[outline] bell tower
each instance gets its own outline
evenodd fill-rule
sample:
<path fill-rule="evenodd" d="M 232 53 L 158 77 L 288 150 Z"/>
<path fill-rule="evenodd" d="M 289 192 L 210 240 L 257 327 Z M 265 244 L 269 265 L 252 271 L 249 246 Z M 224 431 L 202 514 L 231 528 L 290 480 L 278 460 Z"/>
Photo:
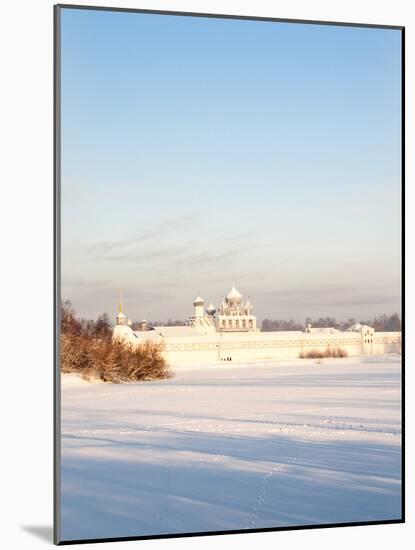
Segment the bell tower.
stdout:
<path fill-rule="evenodd" d="M 125 325 L 127 324 L 126 317 L 123 312 L 123 294 L 122 290 L 120 290 L 119 295 L 119 304 L 117 318 L 116 316 L 117 325 Z"/>
<path fill-rule="evenodd" d="M 193 303 L 194 307 L 194 315 L 197 319 L 204 316 L 204 300 L 198 295 L 196 299 L 195 299 Z"/>

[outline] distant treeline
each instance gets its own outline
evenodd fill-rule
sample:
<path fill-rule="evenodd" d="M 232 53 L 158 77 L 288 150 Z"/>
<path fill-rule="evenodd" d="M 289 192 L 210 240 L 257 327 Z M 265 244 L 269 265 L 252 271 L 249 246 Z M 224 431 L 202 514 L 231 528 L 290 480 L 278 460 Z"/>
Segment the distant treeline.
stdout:
<path fill-rule="evenodd" d="M 299 323 L 292 320 L 272 320 L 267 318 L 263 320 L 261 329 L 263 332 L 278 331 L 304 331 L 305 327 L 309 324 L 313 327 L 318 327 L 322 328 L 333 327 L 339 330 L 345 330 L 358 322 L 372 327 L 379 332 L 392 332 L 401 330 L 401 320 L 398 314 L 395 313 L 391 315 L 384 314 L 373 319 L 365 320 L 358 320 L 351 318 L 345 321 L 338 321 L 333 317 L 327 317 L 315 319 L 307 318 L 304 323 Z M 185 322 L 181 320 L 172 320 L 170 319 L 166 322 L 154 321 L 147 324 L 148 329 L 159 326 L 186 326 Z M 102 316 L 97 320 L 98 326 L 98 330 L 102 330 L 103 325 L 108 321 L 108 316 Z M 132 326 L 133 330 L 138 330 L 140 326 L 140 322 L 134 322 Z M 93 321 L 82 322 L 94 330 Z"/>
<path fill-rule="evenodd" d="M 64 373 L 77 373 L 87 379 L 99 379 L 110 382 L 137 381 L 169 378 L 171 374 L 161 352 L 160 345 L 150 343 L 134 348 L 121 342 L 112 340 L 112 328 L 107 314 L 102 314 L 95 320 L 78 319 L 69 300 L 61 303 L 61 368 Z"/>
<path fill-rule="evenodd" d="M 82 318 L 77 318 L 73 307 L 69 299 L 61 303 L 61 330 L 62 334 L 68 334 L 93 338 L 99 338 L 107 340 L 111 340 L 113 329 L 108 314 L 104 313 L 95 320 L 89 320 Z"/>
<path fill-rule="evenodd" d="M 303 331 L 309 323 L 313 327 L 326 328 L 333 327 L 339 330 L 345 330 L 358 322 L 363 325 L 367 325 L 372 327 L 379 332 L 392 332 L 401 330 L 401 320 L 398 314 L 396 313 L 390 315 L 385 314 L 370 320 L 361 320 L 357 321 L 355 318 L 351 318 L 346 321 L 342 321 L 338 322 L 335 318 L 329 317 L 315 319 L 307 318 L 303 324 L 297 323 L 292 320 L 277 320 L 263 319 L 261 331 L 265 332 L 274 331 L 291 331 L 289 330 Z"/>

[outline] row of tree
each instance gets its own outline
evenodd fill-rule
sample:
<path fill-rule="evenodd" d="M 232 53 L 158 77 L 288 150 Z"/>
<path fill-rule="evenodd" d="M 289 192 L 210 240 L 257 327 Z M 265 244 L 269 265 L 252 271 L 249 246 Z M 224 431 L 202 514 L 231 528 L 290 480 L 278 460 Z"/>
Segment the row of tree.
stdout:
<path fill-rule="evenodd" d="M 345 330 L 358 322 L 372 327 L 379 332 L 387 332 L 400 331 L 402 327 L 401 319 L 397 313 L 390 315 L 384 314 L 373 319 L 357 321 L 355 318 L 351 318 L 346 321 L 338 321 L 332 317 L 319 318 L 314 320 L 309 317 L 306 319 L 304 324 L 297 323 L 293 320 L 277 320 L 263 319 L 261 330 L 265 332 L 272 331 L 288 331 L 292 330 L 303 331 L 305 327 L 309 324 L 313 327 L 318 327 L 322 328 L 333 327 L 339 330 Z"/>
<path fill-rule="evenodd" d="M 391 315 L 383 314 L 373 319 L 357 321 L 354 317 L 344 321 L 338 321 L 333 317 L 328 317 L 313 319 L 309 317 L 305 320 L 304 324 L 295 322 L 294 320 L 271 320 L 267 318 L 263 320 L 261 330 L 265 332 L 274 331 L 303 331 L 305 327 L 309 324 L 313 327 L 333 327 L 340 330 L 344 330 L 357 323 L 369 325 L 379 332 L 401 331 L 402 325 L 401 320 L 397 312 Z M 95 320 L 82 319 L 77 318 L 71 303 L 68 299 L 67 301 L 62 302 L 61 315 L 61 330 L 63 334 L 83 335 L 87 337 L 107 340 L 111 339 L 112 333 L 112 326 L 108 314 L 104 313 Z M 152 322 L 148 324 L 148 328 L 162 325 L 165 326 L 181 326 L 186 325 L 182 320 L 169 320 L 165 323 L 157 322 Z M 139 323 L 133 323 L 133 330 L 139 329 Z"/>
<path fill-rule="evenodd" d="M 73 307 L 70 301 L 68 300 L 62 302 L 61 307 L 61 333 L 66 334 L 96 338 L 106 340 L 110 340 L 112 336 L 112 326 L 108 314 L 104 313 L 95 320 L 81 318 L 77 318 Z"/>

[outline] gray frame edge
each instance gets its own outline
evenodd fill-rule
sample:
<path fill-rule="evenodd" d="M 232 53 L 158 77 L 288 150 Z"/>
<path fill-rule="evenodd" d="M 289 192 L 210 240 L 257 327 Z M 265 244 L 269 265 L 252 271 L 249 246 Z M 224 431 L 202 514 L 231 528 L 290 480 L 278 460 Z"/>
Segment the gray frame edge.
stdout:
<path fill-rule="evenodd" d="M 53 405 L 54 409 L 53 432 L 53 449 L 54 453 L 53 462 L 53 542 L 57 545 L 61 540 L 61 441 L 61 376 L 60 359 L 61 291 L 61 7 L 56 4 L 53 8 L 53 43 L 54 47 L 53 58 L 53 85 L 54 89 L 53 112 L 53 142 L 54 156 L 53 175 L 54 231 L 53 236 L 54 258 L 54 346 L 53 351 L 54 355 L 53 366 L 54 377 L 53 388 Z"/>

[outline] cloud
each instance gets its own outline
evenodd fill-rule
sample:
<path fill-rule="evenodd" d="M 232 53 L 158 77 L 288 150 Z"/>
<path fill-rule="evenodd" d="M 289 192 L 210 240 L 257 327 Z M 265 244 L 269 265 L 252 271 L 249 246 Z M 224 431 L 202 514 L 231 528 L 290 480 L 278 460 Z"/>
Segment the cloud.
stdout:
<path fill-rule="evenodd" d="M 80 289 L 96 287 L 103 288 L 108 287 L 112 285 L 112 281 L 102 280 L 93 280 L 82 278 L 73 278 L 69 277 L 62 280 L 62 286 L 65 286 L 67 288 L 80 288 Z"/>
<path fill-rule="evenodd" d="M 265 291 L 253 289 L 254 297 L 253 301 L 257 313 L 265 317 L 284 318 L 293 317 L 302 320 L 306 315 L 317 316 L 332 315 L 339 319 L 351 316 L 359 317 L 369 317 L 381 313 L 389 313 L 400 309 L 401 296 L 399 285 L 366 284 L 360 285 L 354 282 L 346 283 L 330 282 L 326 284 L 307 284 L 295 286 L 288 288 Z"/>
<path fill-rule="evenodd" d="M 317 303 L 323 301 L 335 305 L 362 304 L 370 304 L 383 302 L 386 300 L 391 300 L 398 299 L 400 294 L 398 286 L 392 285 L 380 285 L 360 286 L 355 283 L 332 283 L 304 285 L 273 291 L 260 291 L 259 295 L 266 298 L 274 297 L 282 301 L 288 301 L 297 300 L 306 303 Z"/>
<path fill-rule="evenodd" d="M 186 229 L 191 225 L 195 218 L 195 214 L 190 214 L 178 217 L 160 220 L 153 226 L 148 227 L 137 235 L 118 240 L 110 241 L 101 241 L 88 246 L 84 252 L 91 254 L 97 259 L 107 259 L 107 254 L 114 250 L 127 249 L 134 245 L 150 243 L 156 241 L 160 238 L 160 234 L 168 234 Z"/>

